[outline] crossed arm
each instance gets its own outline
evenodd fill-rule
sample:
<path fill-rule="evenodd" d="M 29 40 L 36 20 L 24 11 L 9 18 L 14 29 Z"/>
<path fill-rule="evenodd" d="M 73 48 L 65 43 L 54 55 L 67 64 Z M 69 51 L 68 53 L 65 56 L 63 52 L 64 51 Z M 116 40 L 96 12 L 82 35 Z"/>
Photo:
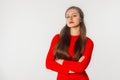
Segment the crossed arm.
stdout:
<path fill-rule="evenodd" d="M 85 70 L 87 67 L 90 61 L 93 48 L 93 42 L 88 38 L 86 42 L 85 51 L 84 49 L 83 55 L 79 60 L 78 62 L 74 61 L 63 60 L 61 59 L 55 60 L 54 57 L 53 49 L 57 42 L 59 37 L 58 36 L 58 35 L 54 37 L 51 43 L 50 50 L 49 48 L 48 54 L 46 58 L 46 68 L 50 69 L 51 70 L 55 71 L 59 73 L 67 74 L 72 73 L 79 73 L 85 71 Z"/>
<path fill-rule="evenodd" d="M 62 65 L 64 60 L 63 59 L 59 59 L 55 61 L 60 64 L 61 65 Z M 85 56 L 82 56 L 79 60 L 78 62 L 80 63 L 81 62 L 84 60 Z M 69 70 L 68 74 L 69 73 L 76 73 L 73 71 Z"/>

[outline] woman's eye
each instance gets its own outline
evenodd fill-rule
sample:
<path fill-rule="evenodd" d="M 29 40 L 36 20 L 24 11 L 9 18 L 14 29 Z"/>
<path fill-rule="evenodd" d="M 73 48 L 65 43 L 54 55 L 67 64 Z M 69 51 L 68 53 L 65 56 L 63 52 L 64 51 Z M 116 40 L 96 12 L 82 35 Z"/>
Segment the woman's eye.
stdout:
<path fill-rule="evenodd" d="M 66 18 L 70 18 L 70 16 L 66 16 Z"/>
<path fill-rule="evenodd" d="M 77 15 L 73 15 L 73 17 L 77 17 Z"/>

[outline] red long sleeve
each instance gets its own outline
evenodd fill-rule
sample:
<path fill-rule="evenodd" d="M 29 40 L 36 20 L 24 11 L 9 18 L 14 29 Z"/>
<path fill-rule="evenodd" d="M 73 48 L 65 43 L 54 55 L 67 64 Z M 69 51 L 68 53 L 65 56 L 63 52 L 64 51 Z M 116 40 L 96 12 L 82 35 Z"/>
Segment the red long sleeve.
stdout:
<path fill-rule="evenodd" d="M 48 50 L 48 54 L 46 60 L 46 68 L 47 68 L 51 70 L 55 71 L 59 73 L 68 74 L 69 69 L 68 71 L 68 69 L 63 66 L 65 65 L 61 65 L 57 63 L 54 59 L 54 55 L 53 50 L 55 46 L 58 41 L 59 37 L 58 33 L 57 36 L 56 34 L 52 40 L 49 51 Z"/>
<path fill-rule="evenodd" d="M 87 38 L 85 49 L 83 53 L 83 56 L 85 56 L 85 58 L 82 62 L 78 62 L 72 61 L 64 60 L 63 65 L 70 70 L 74 71 L 75 72 L 79 72 L 77 73 L 81 72 L 85 71 L 85 70 L 87 67 L 90 61 L 91 57 L 94 44 L 93 43 L 91 39 Z M 69 66 L 68 68 L 67 66 Z"/>

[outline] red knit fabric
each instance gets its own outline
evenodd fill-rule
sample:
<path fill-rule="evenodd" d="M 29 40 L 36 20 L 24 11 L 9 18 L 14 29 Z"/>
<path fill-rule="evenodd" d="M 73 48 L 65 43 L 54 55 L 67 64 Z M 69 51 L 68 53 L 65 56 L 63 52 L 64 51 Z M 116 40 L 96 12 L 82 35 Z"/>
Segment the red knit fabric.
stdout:
<path fill-rule="evenodd" d="M 85 70 L 87 67 L 90 61 L 92 53 L 93 47 L 94 46 L 93 41 L 89 38 L 87 37 L 85 48 L 83 54 L 83 56 L 85 56 L 84 60 L 82 62 L 78 62 L 66 60 L 65 59 L 62 65 L 61 65 L 54 60 L 54 55 L 53 50 L 59 39 L 59 34 L 57 34 L 57 36 L 56 34 L 52 40 L 48 53 L 46 59 L 46 68 L 47 68 L 54 71 L 58 72 L 57 80 L 89 80 L 88 76 L 87 75 Z M 78 36 L 71 36 L 70 45 L 68 51 L 69 53 L 72 57 L 73 59 L 74 55 L 74 47 L 75 43 L 78 38 Z M 74 72 L 76 72 L 71 74 L 69 72 L 70 70 Z"/>

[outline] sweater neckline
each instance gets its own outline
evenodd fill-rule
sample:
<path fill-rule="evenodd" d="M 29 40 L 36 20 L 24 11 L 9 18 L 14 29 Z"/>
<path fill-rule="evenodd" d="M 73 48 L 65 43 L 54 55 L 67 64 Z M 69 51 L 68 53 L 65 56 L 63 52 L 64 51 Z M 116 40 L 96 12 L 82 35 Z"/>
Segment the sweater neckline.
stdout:
<path fill-rule="evenodd" d="M 72 37 L 79 37 L 79 35 L 69 35 Z"/>

